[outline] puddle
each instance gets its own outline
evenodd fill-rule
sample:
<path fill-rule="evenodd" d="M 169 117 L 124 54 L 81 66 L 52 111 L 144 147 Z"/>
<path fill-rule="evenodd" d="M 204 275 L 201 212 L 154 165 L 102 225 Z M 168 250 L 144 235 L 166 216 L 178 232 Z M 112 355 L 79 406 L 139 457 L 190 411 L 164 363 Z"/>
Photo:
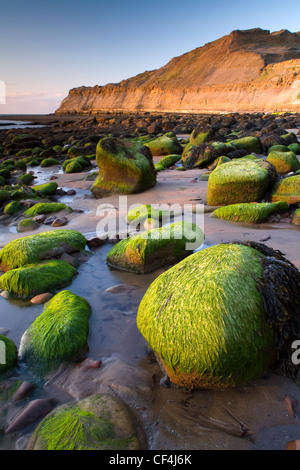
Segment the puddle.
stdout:
<path fill-rule="evenodd" d="M 17 120 L 12 121 L 8 120 L 2 121 L 0 119 L 0 130 L 17 129 L 21 129 L 30 127 L 34 128 L 38 128 L 47 127 L 46 125 L 41 125 L 35 124 L 29 121 L 28 122 L 24 121 L 15 121 Z"/>

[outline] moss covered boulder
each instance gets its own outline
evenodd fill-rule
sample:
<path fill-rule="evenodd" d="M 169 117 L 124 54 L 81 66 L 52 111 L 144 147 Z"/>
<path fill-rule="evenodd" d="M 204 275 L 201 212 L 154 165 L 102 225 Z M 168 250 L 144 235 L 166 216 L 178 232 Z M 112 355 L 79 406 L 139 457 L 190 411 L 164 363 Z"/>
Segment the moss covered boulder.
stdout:
<path fill-rule="evenodd" d="M 4 214 L 13 215 L 11 216 L 15 215 L 21 210 L 22 206 L 20 202 L 18 201 L 10 201 L 4 208 Z"/>
<path fill-rule="evenodd" d="M 293 224 L 300 226 L 300 208 L 298 209 L 296 209 L 293 214 L 292 221 Z"/>
<path fill-rule="evenodd" d="M 117 450 L 139 450 L 141 447 L 132 417 L 128 410 L 122 402 L 111 395 L 101 394 L 96 394 L 84 399 L 80 400 L 75 403 L 61 405 L 47 415 L 35 430 L 28 442 L 27 449 L 30 450 L 108 450 L 112 451 Z"/>
<path fill-rule="evenodd" d="M 17 232 L 21 233 L 35 230 L 40 227 L 40 224 L 36 221 L 32 219 L 28 218 L 29 219 L 25 218 L 27 219 L 23 219 L 18 223 L 17 228 Z"/>
<path fill-rule="evenodd" d="M 155 219 L 161 222 L 162 224 L 170 222 L 171 217 L 175 215 L 175 211 L 166 210 L 159 207 L 155 207 L 155 205 L 145 204 L 147 205 L 143 205 L 137 206 L 129 211 L 128 210 L 127 216 L 127 220 L 129 223 L 135 221 L 143 221 L 149 218 Z"/>
<path fill-rule="evenodd" d="M 208 164 L 212 162 L 220 155 L 213 145 L 209 143 L 204 143 L 196 145 L 197 146 L 192 145 L 186 150 L 182 156 L 183 165 L 186 169 L 207 167 Z"/>
<path fill-rule="evenodd" d="M 297 175 L 284 178 L 275 184 L 273 188 L 271 198 L 272 198 L 272 202 L 276 202 L 281 200 L 286 202 L 290 204 L 295 204 L 300 202 L 300 175 Z"/>
<path fill-rule="evenodd" d="M 247 202 L 259 202 L 275 183 L 277 177 L 277 173 L 273 165 L 263 160 L 256 159 L 252 160 L 244 157 L 219 166 L 211 173 L 208 181 L 207 194 L 207 205 L 224 205 Z"/>
<path fill-rule="evenodd" d="M 138 328 L 156 355 L 163 370 L 168 376 L 172 383 L 189 388 L 223 388 L 237 386 L 251 382 L 271 366 L 287 374 L 299 373 L 297 367 L 290 361 L 290 350 L 292 342 L 299 336 L 299 316 L 300 308 L 299 291 L 300 275 L 298 269 L 283 258 L 281 254 L 262 245 L 250 242 L 243 244 L 238 242 L 233 244 L 223 244 L 207 248 L 193 254 L 156 278 L 147 291 L 139 306 L 137 317 Z M 288 290 L 289 298 L 285 295 Z"/>
<path fill-rule="evenodd" d="M 295 153 L 291 151 L 286 152 L 286 151 L 282 152 L 278 151 L 273 151 L 269 153 L 266 160 L 273 164 L 279 174 L 284 174 L 290 172 L 296 171 L 300 168 L 300 164 Z"/>
<path fill-rule="evenodd" d="M 171 166 L 178 162 L 181 158 L 181 156 L 177 154 L 170 154 L 172 155 L 168 155 L 160 159 L 154 166 L 155 166 L 155 170 L 158 171 L 158 172 L 170 167 Z"/>
<path fill-rule="evenodd" d="M 38 195 L 43 196 L 41 197 L 54 195 L 58 187 L 58 184 L 55 182 L 53 181 L 51 182 L 38 185 L 32 187 L 32 189 L 38 193 Z"/>
<path fill-rule="evenodd" d="M 81 233 L 73 230 L 59 229 L 23 237 L 9 242 L 0 252 L 0 270 L 4 271 L 25 266 L 25 265 L 38 263 L 43 260 L 49 259 L 60 255 L 63 253 L 69 253 L 84 250 L 86 245 L 86 239 Z"/>
<path fill-rule="evenodd" d="M 235 204 L 221 207 L 213 211 L 212 215 L 218 218 L 240 222 L 258 223 L 262 223 L 266 221 L 271 214 L 278 213 L 285 213 L 288 209 L 288 205 L 285 201 L 280 201 L 276 203 L 253 203 Z"/>
<path fill-rule="evenodd" d="M 96 197 L 102 197 L 112 194 L 128 194 L 141 192 L 152 187 L 156 184 L 156 172 L 153 163 L 151 153 L 148 148 L 138 142 L 123 140 L 109 137 L 105 137 L 98 142 L 96 153 L 96 159 L 99 170 L 99 175 L 96 179 L 91 188 L 92 194 Z"/>
<path fill-rule="evenodd" d="M 27 265 L 23 267 L 9 270 L 0 277 L 0 290 L 4 291 L 7 296 L 27 299 L 46 292 L 52 292 L 55 290 L 65 287 L 71 283 L 74 276 L 78 273 L 76 269 L 64 260 L 51 260 L 46 262 L 38 264 Z"/>
<path fill-rule="evenodd" d="M 17 366 L 18 360 L 18 352 L 17 348 L 15 344 L 12 340 L 5 336 L 0 334 L 0 376 L 4 373 Z"/>
<path fill-rule="evenodd" d="M 181 155 L 183 148 L 178 140 L 176 136 L 169 133 L 150 141 L 144 144 L 150 149 L 152 156 L 159 156 L 176 154 Z"/>
<path fill-rule="evenodd" d="M 181 260 L 202 244 L 204 240 L 204 235 L 201 229 L 194 224 L 186 221 L 187 222 L 176 222 L 164 227 L 145 231 L 139 234 L 120 241 L 110 250 L 107 256 L 107 262 L 109 266 L 118 269 L 138 273 L 149 273 L 161 267 L 171 265 Z"/>
<path fill-rule="evenodd" d="M 40 202 L 40 203 L 35 204 L 24 212 L 24 216 L 27 217 L 33 217 L 37 215 L 42 214 L 57 212 L 64 210 L 72 211 L 71 208 L 70 208 L 63 203 L 44 203 Z"/>
<path fill-rule="evenodd" d="M 37 376 L 44 377 L 51 372 L 57 369 L 60 365 L 78 358 L 82 357 L 83 352 L 87 350 L 87 342 L 89 327 L 90 306 L 85 299 L 70 292 L 71 291 L 64 290 L 55 295 L 49 302 L 44 305 L 44 310 L 24 333 L 22 337 L 19 350 L 20 359 Z"/>
<path fill-rule="evenodd" d="M 253 152 L 258 154 L 262 153 L 263 149 L 262 145 L 259 138 L 252 136 L 246 136 L 248 137 L 244 137 L 231 141 L 231 142 L 234 147 L 239 150 L 241 149 L 247 151 L 247 153 L 251 153 Z"/>

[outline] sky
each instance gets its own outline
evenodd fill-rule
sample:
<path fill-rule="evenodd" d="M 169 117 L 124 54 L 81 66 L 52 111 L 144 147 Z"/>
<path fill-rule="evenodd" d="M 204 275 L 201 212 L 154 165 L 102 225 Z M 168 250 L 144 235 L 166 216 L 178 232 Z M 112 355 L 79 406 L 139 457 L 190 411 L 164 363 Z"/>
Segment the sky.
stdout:
<path fill-rule="evenodd" d="M 104 85 L 111 82 L 116 83 L 148 70 L 158 69 L 175 57 L 215 40 L 237 29 L 248 29 L 258 27 L 272 31 L 287 29 L 292 32 L 299 32 L 300 0 L 290 0 L 286 4 L 280 0 L 252 0 L 247 2 L 239 0 L 180 0 L 58 0 L 0 0 L 0 114 L 49 114 L 56 110 L 71 88 L 82 86 Z"/>

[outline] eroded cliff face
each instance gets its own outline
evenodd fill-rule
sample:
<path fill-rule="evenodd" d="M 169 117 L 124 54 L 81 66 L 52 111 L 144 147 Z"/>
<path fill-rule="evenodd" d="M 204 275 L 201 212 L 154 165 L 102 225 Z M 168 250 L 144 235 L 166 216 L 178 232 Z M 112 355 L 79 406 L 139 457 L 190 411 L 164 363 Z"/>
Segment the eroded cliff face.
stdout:
<path fill-rule="evenodd" d="M 81 87 L 70 90 L 69 94 L 62 102 L 56 113 L 60 114 L 87 113 L 96 113 L 107 110 L 166 112 L 194 112 L 299 111 L 300 107 L 300 33 L 292 33 L 286 30 L 271 33 L 267 30 L 253 29 L 244 31 L 237 30 L 226 36 L 173 59 L 162 68 L 145 72 L 116 84 L 108 84 L 104 86 Z"/>

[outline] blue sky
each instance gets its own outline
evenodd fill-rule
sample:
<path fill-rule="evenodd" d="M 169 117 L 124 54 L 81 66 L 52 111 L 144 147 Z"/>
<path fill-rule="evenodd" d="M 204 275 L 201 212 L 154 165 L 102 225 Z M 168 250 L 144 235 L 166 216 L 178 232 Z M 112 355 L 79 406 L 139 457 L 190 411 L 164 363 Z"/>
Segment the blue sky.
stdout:
<path fill-rule="evenodd" d="M 102 85 L 111 82 L 117 82 L 148 70 L 160 68 L 174 57 L 219 38 L 236 29 L 248 29 L 258 27 L 275 31 L 285 28 L 293 32 L 299 31 L 300 4 L 299 0 L 289 0 L 288 4 L 279 0 L 254 0 L 247 2 L 232 0 L 227 1 L 177 0 L 124 1 L 116 0 L 51 0 L 12 0 L 0 3 L 0 84 L 4 82 L 6 86 L 6 104 L 0 103 L 0 114 L 45 114 L 54 112 L 71 87 Z"/>

